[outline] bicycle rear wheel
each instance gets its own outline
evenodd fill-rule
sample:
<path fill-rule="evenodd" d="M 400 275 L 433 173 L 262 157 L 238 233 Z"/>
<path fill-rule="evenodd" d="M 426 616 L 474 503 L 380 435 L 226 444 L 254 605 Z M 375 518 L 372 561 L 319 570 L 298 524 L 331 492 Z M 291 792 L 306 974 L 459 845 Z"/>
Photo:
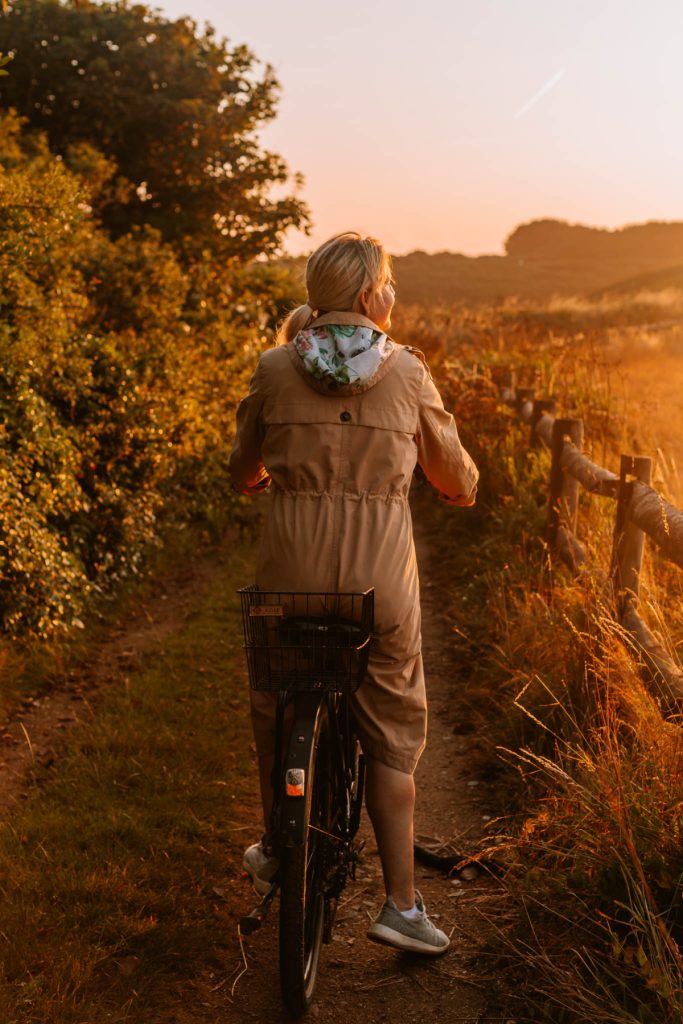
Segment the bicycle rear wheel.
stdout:
<path fill-rule="evenodd" d="M 325 916 L 325 901 L 324 886 L 326 869 L 328 836 L 333 811 L 334 785 L 331 769 L 331 736 L 327 703 L 323 700 L 318 707 L 306 774 L 305 823 L 303 843 L 282 848 L 280 871 L 280 916 L 279 941 L 281 990 L 286 1009 L 294 1016 L 302 1016 L 310 1004 L 316 983 Z"/>

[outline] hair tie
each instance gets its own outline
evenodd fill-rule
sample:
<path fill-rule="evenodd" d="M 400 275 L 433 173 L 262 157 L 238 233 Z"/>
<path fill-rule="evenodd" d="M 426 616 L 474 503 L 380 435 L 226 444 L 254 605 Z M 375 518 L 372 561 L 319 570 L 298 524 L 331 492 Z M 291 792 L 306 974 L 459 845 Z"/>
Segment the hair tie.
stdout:
<path fill-rule="evenodd" d="M 310 324 L 316 317 L 317 310 L 308 302 L 304 304 L 308 307 L 309 311 L 307 322 L 307 326 L 311 325 Z"/>

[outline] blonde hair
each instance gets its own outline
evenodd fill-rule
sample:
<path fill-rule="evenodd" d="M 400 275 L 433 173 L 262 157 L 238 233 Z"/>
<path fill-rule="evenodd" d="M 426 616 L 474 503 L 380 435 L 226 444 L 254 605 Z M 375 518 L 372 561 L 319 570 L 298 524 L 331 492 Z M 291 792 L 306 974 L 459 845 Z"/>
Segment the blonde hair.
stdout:
<path fill-rule="evenodd" d="M 284 344 L 292 340 L 300 330 L 305 329 L 313 320 L 315 314 L 336 311 L 351 311 L 359 295 L 369 287 L 376 294 L 393 278 L 391 258 L 378 240 L 370 236 L 363 236 L 357 232 L 347 231 L 332 237 L 311 254 L 306 264 L 306 285 L 309 302 L 296 308 L 285 317 L 278 331 L 277 344 Z"/>

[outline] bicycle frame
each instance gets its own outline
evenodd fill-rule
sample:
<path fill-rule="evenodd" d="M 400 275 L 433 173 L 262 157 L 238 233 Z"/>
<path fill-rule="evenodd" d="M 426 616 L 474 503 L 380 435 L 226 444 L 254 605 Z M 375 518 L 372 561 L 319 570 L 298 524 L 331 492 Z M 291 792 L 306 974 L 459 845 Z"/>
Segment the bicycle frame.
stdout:
<path fill-rule="evenodd" d="M 363 790 L 364 763 L 352 721 L 350 702 L 366 671 L 374 619 L 374 590 L 357 593 L 310 593 L 261 591 L 254 586 L 241 589 L 248 668 L 251 688 L 277 693 L 274 763 L 272 778 L 273 802 L 263 847 L 279 861 L 278 873 L 260 905 L 240 921 L 244 934 L 258 928 L 278 888 L 280 892 L 280 977 L 284 1003 L 292 1015 L 300 1016 L 309 1005 L 315 988 L 321 943 L 330 941 L 337 903 L 349 876 L 354 878 L 358 851 L 353 842 L 360 820 Z"/>

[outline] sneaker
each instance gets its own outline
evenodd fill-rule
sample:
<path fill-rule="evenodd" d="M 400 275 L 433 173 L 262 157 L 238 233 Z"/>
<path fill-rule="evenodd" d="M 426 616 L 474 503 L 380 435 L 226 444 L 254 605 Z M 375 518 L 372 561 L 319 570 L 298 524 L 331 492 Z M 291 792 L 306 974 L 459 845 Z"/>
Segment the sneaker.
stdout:
<path fill-rule="evenodd" d="M 279 859 L 269 856 L 264 851 L 262 841 L 259 842 L 248 847 L 244 854 L 242 864 L 243 868 L 249 875 L 256 892 L 260 895 L 265 895 L 270 891 L 273 879 L 279 867 Z"/>
<path fill-rule="evenodd" d="M 440 955 L 448 949 L 450 942 L 445 933 L 436 928 L 427 915 L 421 894 L 416 890 L 415 899 L 419 914 L 412 918 L 405 918 L 398 909 L 392 897 L 388 896 L 381 911 L 367 932 L 367 936 L 370 940 L 393 947 L 400 950 L 431 955 Z"/>

